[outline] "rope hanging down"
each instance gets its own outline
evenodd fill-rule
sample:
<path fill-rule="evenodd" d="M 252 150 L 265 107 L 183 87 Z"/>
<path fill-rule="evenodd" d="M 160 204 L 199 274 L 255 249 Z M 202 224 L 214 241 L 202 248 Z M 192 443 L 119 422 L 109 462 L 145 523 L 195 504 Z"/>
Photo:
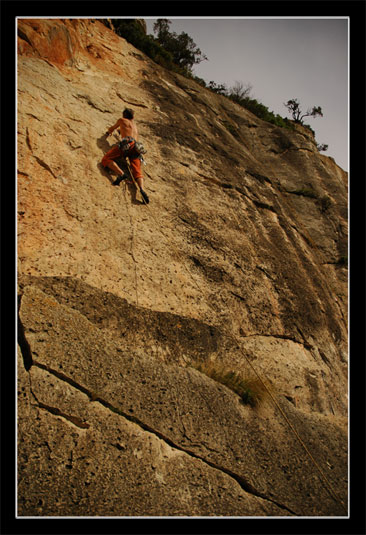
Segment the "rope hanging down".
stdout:
<path fill-rule="evenodd" d="M 323 470 L 313 456 L 304 442 L 296 429 L 290 421 L 272 392 L 248 358 L 244 351 L 241 351 L 246 361 L 265 389 L 274 405 L 278 410 L 284 420 L 308 456 L 310 460 L 317 470 L 320 475 L 320 480 L 322 481 L 323 485 L 333 499 L 344 508 L 347 515 L 348 513 L 347 508 L 343 501 L 337 495 Z M 234 335 L 224 332 L 225 336 L 234 340 L 238 347 L 242 346 L 239 341 Z M 137 280 L 136 261 L 132 253 L 135 264 L 136 303 L 138 303 Z M 126 159 L 129 172 L 137 191 L 139 188 L 134 178 L 129 164 Z M 158 227 L 158 223 L 151 210 L 149 211 Z M 234 214 L 240 229 L 242 228 L 235 213 Z M 200 293 L 201 290 L 197 283 L 193 281 Z M 146 204 L 145 199 L 144 202 Z"/>
<path fill-rule="evenodd" d="M 345 504 L 338 496 L 334 490 L 326 475 L 312 455 L 296 429 L 290 421 L 266 383 L 265 383 L 260 375 L 248 358 L 242 349 L 242 353 L 245 359 L 265 389 L 274 405 L 277 409 L 296 438 L 321 476 L 321 480 L 324 486 L 330 495 L 337 503 L 341 505 L 348 515 L 348 510 Z M 238 347 L 242 347 L 239 341 L 234 335 L 224 332 L 225 336 L 234 340 Z M 233 209 L 232 209 L 238 224 L 239 229 L 243 230 L 242 228 Z M 199 293 L 201 290 L 197 283 L 192 279 Z M 186 268 L 188 273 L 188 269 Z"/>
<path fill-rule="evenodd" d="M 127 211 L 130 220 L 131 234 L 130 254 L 133 260 L 134 266 L 135 284 L 136 306 L 139 306 L 138 298 L 137 279 L 137 262 L 134 256 L 134 234 L 135 236 L 133 219 L 128 207 L 128 202 L 126 196 L 126 187 L 124 190 L 124 195 L 126 203 Z"/>
<path fill-rule="evenodd" d="M 242 349 L 242 354 L 250 368 L 251 368 L 269 395 L 274 405 L 279 411 L 281 415 L 301 445 L 320 475 L 324 486 L 333 499 L 344 508 L 346 514 L 348 514 L 348 510 L 345 504 L 337 495 L 323 470 L 321 468 L 319 464 L 314 458 L 304 442 L 296 429 L 290 421 L 272 392 L 271 391 L 258 372 L 248 358 L 244 351 Z M 241 344 L 235 336 L 225 333 L 225 335 L 235 341 L 239 349 Z M 232 211 L 237 222 L 239 229 L 242 230 L 242 228 L 237 217 L 237 214 L 232 207 Z"/>
<path fill-rule="evenodd" d="M 324 486 L 332 498 L 343 507 L 347 515 L 348 511 L 344 503 L 337 495 L 327 477 L 317 461 L 314 458 L 304 442 L 296 429 L 290 421 L 272 392 L 248 358 L 244 351 L 242 351 L 242 355 L 261 383 L 270 397 L 273 403 L 280 413 L 292 432 L 295 436 L 318 471 L 321 476 L 321 480 Z M 237 338 L 233 335 L 225 333 L 226 336 L 234 341 L 240 348 L 240 344 Z"/>

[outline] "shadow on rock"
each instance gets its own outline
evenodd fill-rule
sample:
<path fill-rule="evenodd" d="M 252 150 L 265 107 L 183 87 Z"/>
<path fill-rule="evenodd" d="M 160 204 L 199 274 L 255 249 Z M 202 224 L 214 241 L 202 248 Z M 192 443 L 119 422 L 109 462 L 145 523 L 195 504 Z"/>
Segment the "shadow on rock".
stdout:
<path fill-rule="evenodd" d="M 112 185 L 116 177 L 112 176 L 111 171 L 106 168 L 99 162 L 98 161 L 97 167 L 101 173 L 104 177 L 108 178 L 108 179 Z"/>
<path fill-rule="evenodd" d="M 131 203 L 137 205 L 144 205 L 143 201 L 137 200 L 137 193 L 136 188 L 131 180 L 127 179 L 129 180 L 125 180 L 118 185 L 113 187 L 117 190 L 124 187 L 124 192 L 128 190 L 131 199 Z M 112 187 L 117 177 L 117 175 L 107 168 L 103 167 L 103 166 L 100 162 L 96 165 L 102 175 L 107 178 Z M 117 161 L 118 164 L 124 172 L 128 172 L 127 166 L 123 162 Z"/>
<path fill-rule="evenodd" d="M 105 154 L 115 143 L 110 144 L 107 140 L 107 133 L 104 133 L 103 135 L 98 138 L 97 138 L 96 142 L 99 149 L 100 148 L 103 152 Z"/>
<path fill-rule="evenodd" d="M 126 182 L 126 186 L 124 187 L 127 187 L 130 194 L 132 204 L 137 205 L 142 205 L 144 204 L 143 201 L 138 200 L 137 197 L 137 191 L 132 181 L 128 180 Z"/>

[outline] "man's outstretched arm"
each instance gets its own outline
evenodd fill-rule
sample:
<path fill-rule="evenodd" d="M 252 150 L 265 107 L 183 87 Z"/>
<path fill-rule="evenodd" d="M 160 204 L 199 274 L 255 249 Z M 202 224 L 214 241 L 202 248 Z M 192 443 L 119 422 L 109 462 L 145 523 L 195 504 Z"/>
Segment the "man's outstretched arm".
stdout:
<path fill-rule="evenodd" d="M 114 125 L 109 128 L 108 128 L 107 132 L 107 136 L 111 135 L 115 129 L 119 126 L 119 119 Z"/>

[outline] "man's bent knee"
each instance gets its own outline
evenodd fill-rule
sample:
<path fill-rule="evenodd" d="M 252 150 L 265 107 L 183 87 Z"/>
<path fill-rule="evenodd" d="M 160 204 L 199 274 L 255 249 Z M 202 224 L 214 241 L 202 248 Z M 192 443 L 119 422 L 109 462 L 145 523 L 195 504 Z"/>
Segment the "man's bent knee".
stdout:
<path fill-rule="evenodd" d="M 109 167 L 109 163 L 110 164 L 112 160 L 108 159 L 110 158 L 103 157 L 101 161 L 101 165 L 104 167 Z"/>

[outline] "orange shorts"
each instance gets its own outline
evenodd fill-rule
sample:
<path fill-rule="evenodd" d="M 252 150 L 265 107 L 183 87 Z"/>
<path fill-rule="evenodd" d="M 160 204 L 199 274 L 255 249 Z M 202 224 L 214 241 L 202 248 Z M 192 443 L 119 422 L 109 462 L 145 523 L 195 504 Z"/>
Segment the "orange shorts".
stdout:
<path fill-rule="evenodd" d="M 106 153 L 100 163 L 105 167 L 107 167 L 109 162 L 116 159 L 124 156 L 122 151 L 117 144 L 114 146 Z M 136 179 L 143 178 L 141 167 L 141 161 L 139 158 L 135 158 L 128 156 L 133 176 Z"/>

